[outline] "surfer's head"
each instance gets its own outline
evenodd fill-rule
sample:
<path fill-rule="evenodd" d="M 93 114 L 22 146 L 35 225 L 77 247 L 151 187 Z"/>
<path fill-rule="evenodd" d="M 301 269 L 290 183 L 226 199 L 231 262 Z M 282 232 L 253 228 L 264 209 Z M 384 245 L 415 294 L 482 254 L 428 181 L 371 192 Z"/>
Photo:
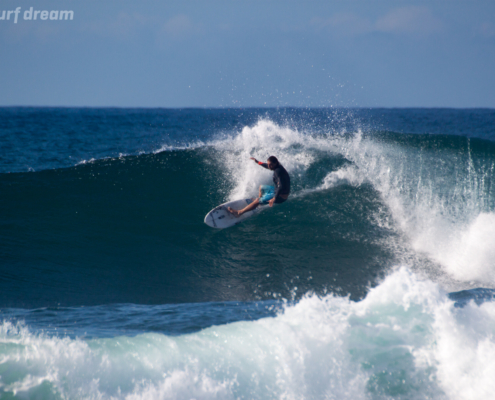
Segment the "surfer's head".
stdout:
<path fill-rule="evenodd" d="M 267 164 L 269 168 L 270 169 L 275 169 L 279 164 L 278 159 L 274 156 L 270 156 L 267 160 Z"/>

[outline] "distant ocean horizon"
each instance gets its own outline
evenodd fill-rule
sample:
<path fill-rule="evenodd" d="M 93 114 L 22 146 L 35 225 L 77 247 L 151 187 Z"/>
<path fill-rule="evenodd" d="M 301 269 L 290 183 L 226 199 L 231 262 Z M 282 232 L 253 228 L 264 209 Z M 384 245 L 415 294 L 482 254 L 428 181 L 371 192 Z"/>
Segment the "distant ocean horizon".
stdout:
<path fill-rule="evenodd" d="M 495 301 L 495 108 L 211 108 L 21 107 L 0 107 L 0 399 L 397 399 L 490 399 L 495 391 Z M 225 201 L 256 196 L 258 185 L 272 183 L 272 174 L 248 158 L 263 160 L 274 154 L 291 175 L 291 194 L 287 202 L 264 210 L 235 227 L 219 231 L 204 224 L 204 215 Z"/>

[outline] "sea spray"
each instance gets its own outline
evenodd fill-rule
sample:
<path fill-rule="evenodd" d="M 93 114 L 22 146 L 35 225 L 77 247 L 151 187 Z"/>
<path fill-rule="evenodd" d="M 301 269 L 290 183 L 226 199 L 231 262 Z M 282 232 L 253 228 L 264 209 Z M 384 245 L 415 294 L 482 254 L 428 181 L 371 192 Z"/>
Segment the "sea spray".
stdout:
<path fill-rule="evenodd" d="M 471 286 L 495 286 L 495 226 L 493 222 L 495 203 L 495 154 L 477 144 L 474 149 L 470 139 L 429 136 L 383 134 L 379 135 L 365 134 L 359 130 L 353 134 L 328 133 L 301 131 L 278 125 L 271 121 L 262 119 L 253 127 L 244 127 L 241 132 L 227 139 L 215 140 L 209 143 L 220 153 L 225 177 L 233 183 L 228 199 L 257 196 L 257 185 L 270 183 L 271 175 L 250 161 L 250 155 L 262 160 L 274 153 L 294 178 L 292 199 L 331 189 L 342 183 L 356 187 L 368 183 L 379 193 L 386 209 L 369 216 L 379 226 L 397 232 L 406 240 L 404 254 L 411 251 L 425 255 L 440 266 L 436 271 L 452 278 L 444 282 L 450 289 L 461 288 L 458 282 L 467 282 Z M 333 157 L 333 167 L 327 160 L 327 173 L 319 183 L 315 182 L 314 165 L 329 157 Z M 348 162 L 338 162 L 338 155 Z M 389 238 L 385 247 L 393 245 Z M 309 180 L 313 186 L 306 187 Z"/>
<path fill-rule="evenodd" d="M 41 395 L 45 398 L 158 399 L 214 398 L 229 399 L 243 398 L 370 399 L 415 398 L 456 399 L 489 399 L 495 389 L 492 377 L 495 366 L 495 302 L 486 302 L 478 306 L 473 301 L 459 309 L 436 284 L 419 278 L 406 268 L 398 268 L 360 302 L 354 302 L 344 297 L 307 295 L 295 305 L 288 305 L 277 316 L 249 322 L 239 322 L 208 328 L 197 333 L 172 337 L 157 333 L 88 340 L 53 337 L 34 332 L 19 323 L 4 322 L 0 334 L 1 343 L 0 390 L 17 398 L 30 398 Z"/>

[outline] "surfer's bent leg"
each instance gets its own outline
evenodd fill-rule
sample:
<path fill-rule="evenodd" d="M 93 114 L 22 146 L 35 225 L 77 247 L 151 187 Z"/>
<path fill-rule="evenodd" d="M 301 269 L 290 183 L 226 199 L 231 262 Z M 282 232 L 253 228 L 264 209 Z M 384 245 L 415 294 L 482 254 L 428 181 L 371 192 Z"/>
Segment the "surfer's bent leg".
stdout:
<path fill-rule="evenodd" d="M 256 199 L 242 210 L 235 210 L 228 206 L 228 211 L 232 213 L 234 216 L 238 217 L 244 213 L 255 209 L 260 204 L 268 204 L 269 200 L 271 200 L 274 196 L 275 189 L 273 186 L 265 185 L 260 185 L 259 191 L 260 193 L 260 197 Z"/>
<path fill-rule="evenodd" d="M 255 199 L 255 200 L 243 209 L 241 210 L 235 210 L 230 207 L 228 207 L 228 211 L 232 213 L 234 216 L 238 217 L 244 213 L 255 209 L 259 204 L 259 199 Z"/>

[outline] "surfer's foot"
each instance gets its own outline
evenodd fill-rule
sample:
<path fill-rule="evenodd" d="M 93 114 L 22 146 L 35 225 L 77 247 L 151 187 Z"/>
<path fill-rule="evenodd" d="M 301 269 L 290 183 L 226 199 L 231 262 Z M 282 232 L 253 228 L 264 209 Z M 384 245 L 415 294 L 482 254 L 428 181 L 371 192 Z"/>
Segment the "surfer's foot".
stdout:
<path fill-rule="evenodd" d="M 234 215 L 235 217 L 239 217 L 240 215 L 239 211 L 237 210 L 235 210 L 230 207 L 228 207 L 228 211 Z"/>

